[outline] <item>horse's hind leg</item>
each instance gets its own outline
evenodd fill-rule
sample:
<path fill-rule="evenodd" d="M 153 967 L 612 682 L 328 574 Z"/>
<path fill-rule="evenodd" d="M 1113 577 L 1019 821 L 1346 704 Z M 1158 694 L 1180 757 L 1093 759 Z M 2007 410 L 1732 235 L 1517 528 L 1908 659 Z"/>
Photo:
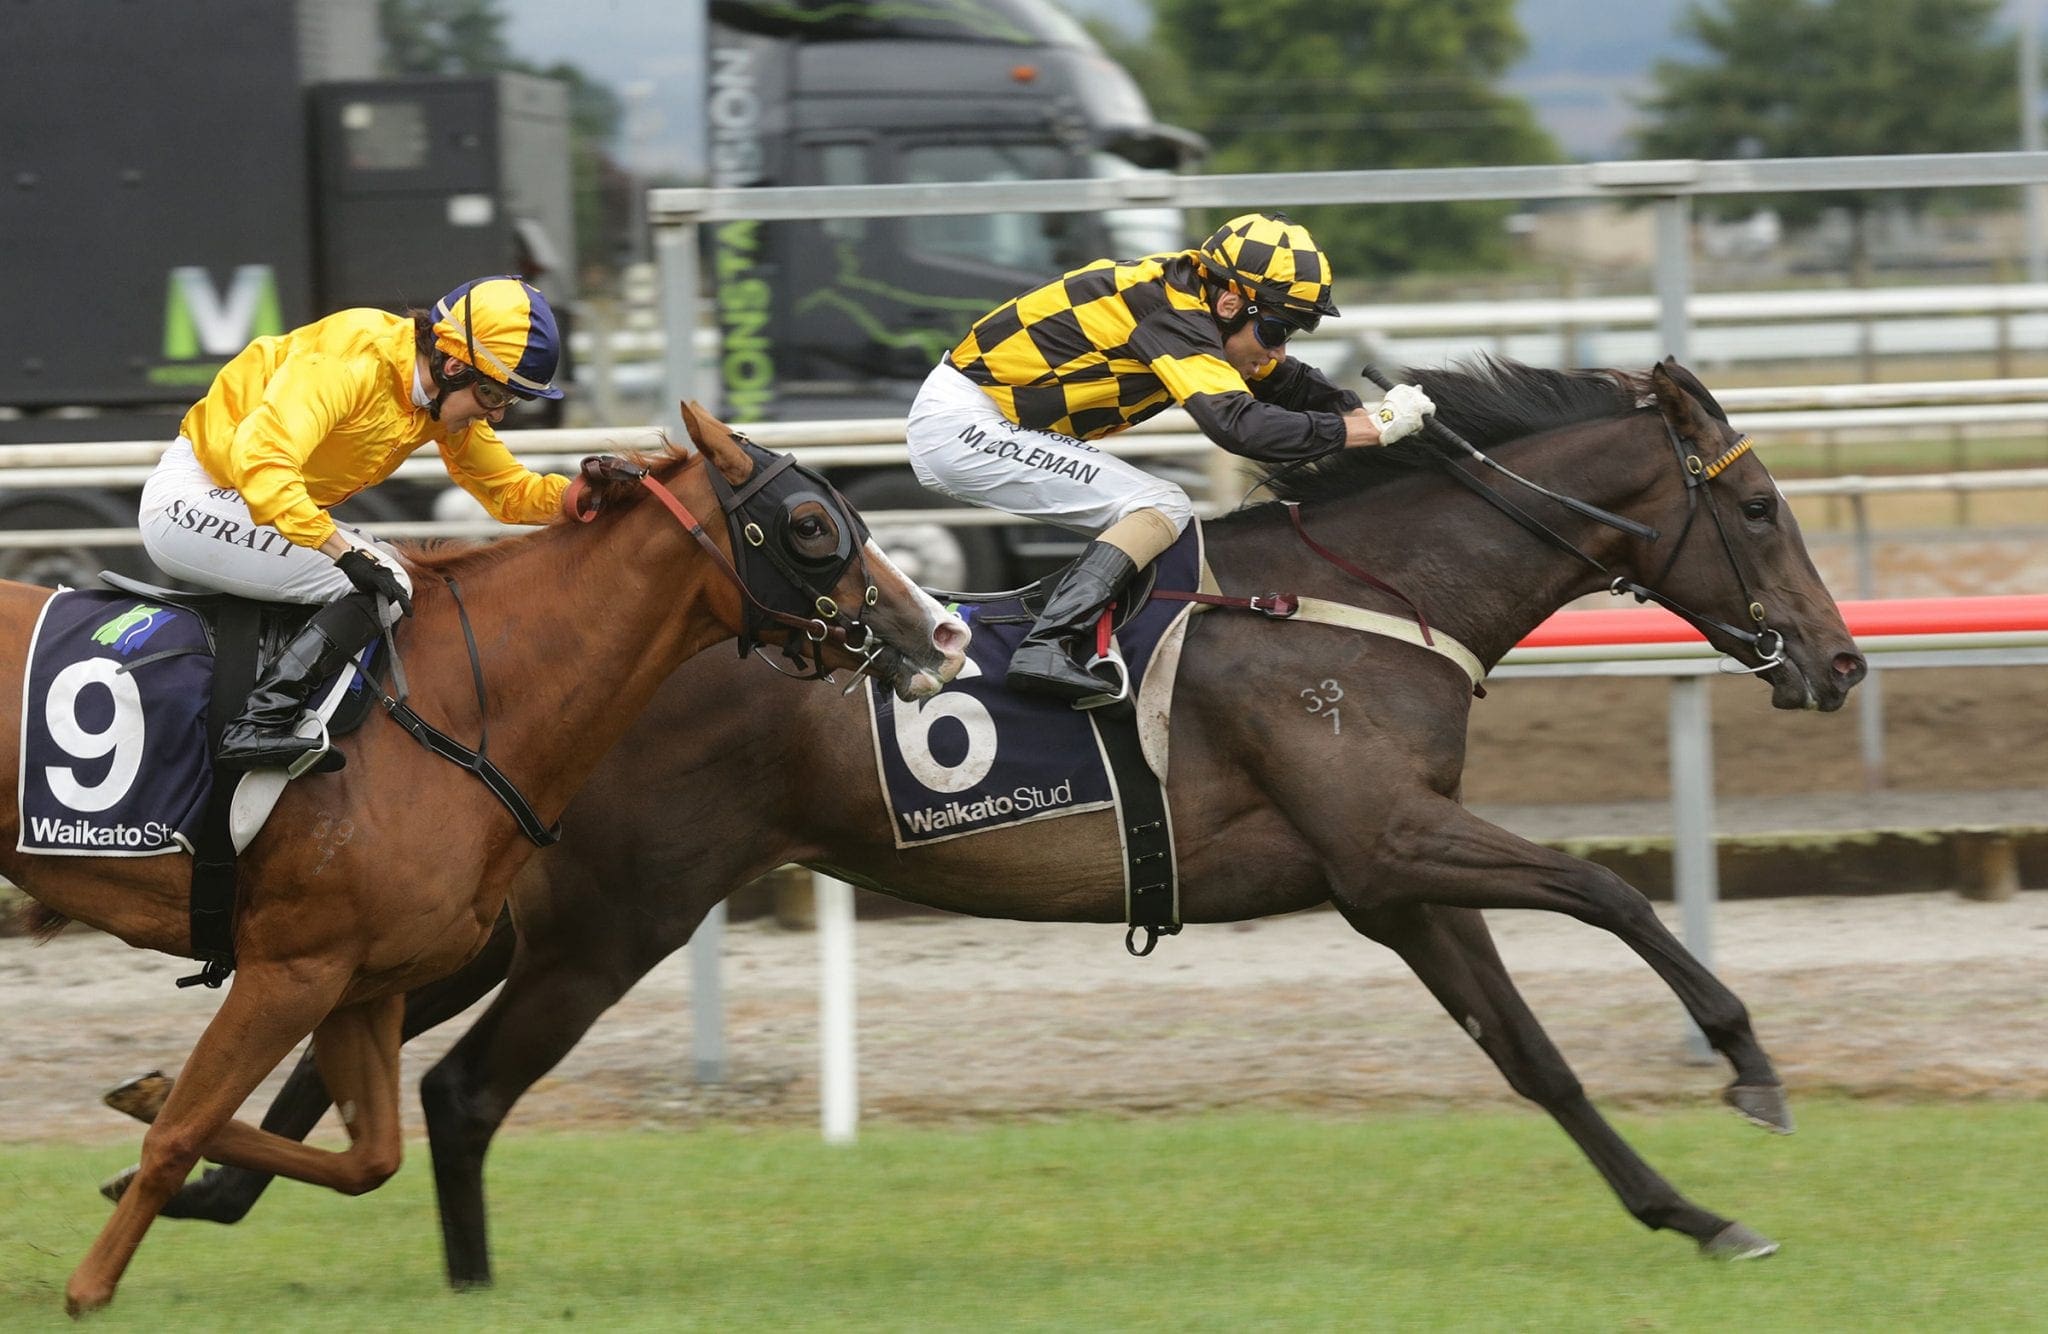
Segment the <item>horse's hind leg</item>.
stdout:
<path fill-rule="evenodd" d="M 1670 933 L 1642 893 L 1608 869 L 1522 839 L 1477 817 L 1453 801 L 1430 792 L 1404 796 L 1385 816 L 1377 837 L 1364 851 L 1369 871 L 1337 886 L 1339 902 L 1369 908 L 1405 902 L 1481 908 L 1532 908 L 1564 913 L 1611 932 L 1637 953 L 1665 980 L 1713 1046 L 1729 1061 L 1735 1075 L 1723 1097 L 1752 1121 L 1785 1133 L 1792 1127 L 1780 1080 L 1755 1036 L 1745 1006 Z"/>
<path fill-rule="evenodd" d="M 67 1284 L 67 1309 L 74 1315 L 106 1305 L 151 1222 L 244 1100 L 300 1039 L 324 1019 L 347 983 L 347 970 L 256 966 L 242 971 L 205 1030 L 145 1137 L 139 1172 Z"/>
<path fill-rule="evenodd" d="M 687 941 L 726 884 L 704 866 L 706 882 L 720 887 L 715 893 L 676 889 L 655 918 L 602 912 L 559 918 L 523 930 L 507 984 L 475 1024 L 422 1079 L 420 1093 L 428 1129 L 449 1282 L 455 1287 L 486 1286 L 491 1280 L 483 1163 L 494 1135 L 520 1096 L 560 1061 L 604 1011 L 628 991 L 649 969 Z"/>
<path fill-rule="evenodd" d="M 1637 1154 L 1592 1106 L 1568 1064 L 1540 1026 L 1505 969 L 1482 917 L 1476 911 L 1425 905 L 1402 905 L 1376 910 L 1339 907 L 1355 929 L 1395 950 L 1503 1073 L 1515 1091 L 1546 1109 L 1577 1143 L 1630 1213 L 1648 1228 L 1674 1230 L 1692 1238 L 1705 1253 L 1728 1259 L 1771 1254 L 1777 1247 L 1752 1230 L 1692 1204 Z"/>
<path fill-rule="evenodd" d="M 500 918 L 484 949 L 458 972 L 406 993 L 401 1040 L 405 1042 L 466 1010 L 506 977 L 516 936 L 508 913 Z M 215 1166 L 186 1184 L 164 1205 L 162 1216 L 233 1224 L 244 1217 L 273 1179 L 271 1174 L 240 1167 Z M 260 1123 L 263 1131 L 301 1140 L 313 1131 L 332 1102 L 310 1049 L 302 1055 Z M 116 1201 L 138 1169 L 131 1168 L 104 1184 L 102 1192 Z"/>

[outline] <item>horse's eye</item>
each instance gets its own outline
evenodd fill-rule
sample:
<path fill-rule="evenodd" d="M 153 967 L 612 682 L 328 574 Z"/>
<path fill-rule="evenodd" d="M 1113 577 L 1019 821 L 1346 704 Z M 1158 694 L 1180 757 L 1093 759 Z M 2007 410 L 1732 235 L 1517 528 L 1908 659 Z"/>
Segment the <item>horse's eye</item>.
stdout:
<path fill-rule="evenodd" d="M 1743 502 L 1740 507 L 1745 518 L 1760 522 L 1769 519 L 1774 511 L 1775 505 L 1769 498 L 1759 498 Z"/>
<path fill-rule="evenodd" d="M 819 540 L 828 536 L 829 531 L 825 522 L 819 516 L 809 515 L 798 519 L 793 526 L 793 531 L 798 538 L 807 541 Z"/>

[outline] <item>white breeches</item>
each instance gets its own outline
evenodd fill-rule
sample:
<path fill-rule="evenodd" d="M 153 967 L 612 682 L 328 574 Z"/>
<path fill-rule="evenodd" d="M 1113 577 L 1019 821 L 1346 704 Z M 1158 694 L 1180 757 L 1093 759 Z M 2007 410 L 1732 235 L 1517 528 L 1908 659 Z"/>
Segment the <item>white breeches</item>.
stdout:
<path fill-rule="evenodd" d="M 256 523 L 240 494 L 213 481 L 196 459 L 190 442 L 181 436 L 172 443 L 143 487 L 139 513 L 140 528 L 148 554 L 165 573 L 204 588 L 259 600 L 314 604 L 329 603 L 355 590 L 333 560 L 318 551 L 295 545 L 274 528 Z M 375 545 L 392 557 L 390 563 L 410 594 L 412 582 L 391 548 L 349 528 L 354 542 Z"/>
<path fill-rule="evenodd" d="M 1183 532 L 1192 516 L 1192 504 L 1182 488 L 1076 438 L 1022 428 L 1008 421 L 985 391 L 943 361 L 925 380 L 910 411 L 906 434 L 912 470 L 924 486 L 960 501 L 1046 521 L 1094 536 L 1136 510 L 1157 509 Z"/>

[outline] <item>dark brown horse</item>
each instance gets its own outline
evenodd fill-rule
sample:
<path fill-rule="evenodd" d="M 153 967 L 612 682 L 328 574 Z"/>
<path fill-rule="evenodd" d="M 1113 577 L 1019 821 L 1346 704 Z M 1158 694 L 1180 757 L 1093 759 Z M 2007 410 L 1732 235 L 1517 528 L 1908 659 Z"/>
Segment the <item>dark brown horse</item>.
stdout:
<path fill-rule="evenodd" d="M 1733 1070 L 1727 1100 L 1764 1126 L 1791 1128 L 1781 1086 L 1740 1002 L 1672 937 L 1641 894 L 1605 869 L 1504 833 L 1459 804 L 1471 682 L 1454 664 L 1421 648 L 1348 630 L 1210 612 L 1190 632 L 1172 709 L 1170 792 L 1187 922 L 1222 922 L 1331 904 L 1356 930 L 1395 949 L 1518 1090 L 1557 1118 L 1639 1222 L 1680 1232 L 1717 1257 L 1768 1255 L 1775 1243 L 1684 1198 L 1629 1148 L 1593 1107 L 1507 976 L 1479 910 L 1530 907 L 1567 913 L 1619 936 L 1665 979 Z M 1117 831 L 1109 813 L 1078 815 L 900 851 L 894 847 L 860 701 L 776 686 L 745 712 L 712 707 L 736 688 L 733 665 L 705 659 L 679 671 L 566 816 L 563 849 L 531 865 L 512 893 L 515 919 L 465 971 L 409 998 L 405 1028 L 415 1033 L 456 1014 L 504 978 L 504 991 L 422 1084 L 452 1282 L 489 1281 L 481 1168 L 489 1141 L 513 1105 L 643 973 L 686 942 L 713 903 L 776 865 L 796 861 L 914 902 L 982 916 L 1117 923 L 1124 911 Z M 1418 376 L 1448 423 L 1533 480 L 1656 526 L 1659 539 L 1625 536 L 1493 477 L 1486 483 L 1571 539 L 1605 571 L 1526 532 L 1448 477 L 1425 443 L 1349 452 L 1281 481 L 1316 540 L 1403 591 L 1490 666 L 1555 608 L 1618 577 L 1642 581 L 1701 616 L 1752 627 L 1760 605 L 1769 630 L 1746 638 L 1709 625 L 1717 646 L 1758 667 L 1758 642 L 1778 660 L 1763 672 L 1778 708 L 1837 709 L 1865 669 L 1774 482 L 1691 375 L 1669 363 L 1647 375 L 1542 371 L 1509 365 Z M 1307 548 L 1280 506 L 1268 503 L 1208 524 L 1209 561 L 1227 593 L 1287 591 L 1402 611 Z M 264 1184 L 259 1175 L 224 1169 L 187 1188 L 175 1210 L 228 1222 L 242 1216 Z M 303 1064 L 265 1125 L 303 1136 L 327 1106 L 315 1072 Z M 1303 708 L 1301 690 L 1332 678 L 1344 687 L 1343 732 Z"/>
<path fill-rule="evenodd" d="M 138 1176 L 67 1286 L 73 1314 L 105 1305 L 148 1226 L 200 1157 L 360 1193 L 381 1184 L 399 1167 L 398 1068 L 403 994 L 463 966 L 487 941 L 511 881 L 535 848 L 483 783 L 423 748 L 384 718 L 345 740 L 346 769 L 289 786 L 265 831 L 242 856 L 234 983 L 174 1085 L 136 1110 L 150 1120 Z M 732 568 L 726 523 L 708 524 L 715 558 L 661 501 L 673 496 L 690 514 L 724 518 L 705 458 L 736 488 L 777 457 L 738 443 L 715 420 L 684 410 L 701 455 L 657 459 L 649 476 L 600 478 L 584 499 L 599 505 L 594 523 L 559 522 L 530 535 L 416 562 L 416 616 L 398 631 L 415 709 L 451 735 L 475 737 L 483 723 L 465 636 L 473 630 L 488 690 L 490 754 L 546 821 L 557 815 L 667 677 L 687 658 L 744 630 L 748 600 Z M 902 693 L 931 692 L 959 665 L 966 629 L 858 540 L 859 520 L 823 487 L 788 492 L 786 507 L 757 517 L 776 559 L 817 569 L 844 617 L 807 597 L 794 613 L 811 621 L 827 659 L 852 668 L 863 658 L 844 646 L 874 632 L 897 652 Z M 0 813 L 0 871 L 40 903 L 46 928 L 75 918 L 144 948 L 189 955 L 188 857 L 51 857 L 17 852 L 16 753 L 5 748 L 7 799 Z M 259 1081 L 309 1033 L 322 1078 L 351 1108 L 347 1151 L 320 1151 L 229 1119 Z M 20 735 L 25 644 L 50 590 L 0 583 L 0 737 Z M 711 711 L 749 712 L 743 697 L 766 673 L 735 681 L 735 696 Z M 466 624 L 443 577 L 459 576 Z"/>

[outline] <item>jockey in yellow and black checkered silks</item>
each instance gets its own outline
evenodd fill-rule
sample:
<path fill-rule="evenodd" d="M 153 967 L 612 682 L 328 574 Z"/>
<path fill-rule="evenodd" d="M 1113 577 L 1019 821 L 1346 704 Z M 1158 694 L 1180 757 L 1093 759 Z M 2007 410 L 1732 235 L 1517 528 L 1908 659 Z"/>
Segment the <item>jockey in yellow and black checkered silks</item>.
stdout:
<path fill-rule="evenodd" d="M 913 469 L 926 485 L 952 498 L 1053 522 L 1095 537 L 1057 583 L 1008 669 L 1010 687 L 1093 705 L 1099 696 L 1119 697 L 1129 686 L 1112 664 L 1107 682 L 1074 655 L 1095 642 L 1090 630 L 1138 569 L 1168 548 L 1192 519 L 1192 502 L 1178 486 L 1086 443 L 1123 431 L 1177 404 L 1219 448 L 1270 463 L 1315 458 L 1347 447 L 1388 443 L 1419 427 L 1428 403 L 1413 386 L 1401 386 L 1374 410 L 1287 351 L 1288 340 L 1336 314 L 1331 264 L 1305 228 L 1280 212 L 1258 212 L 1232 218 L 1196 247 L 1135 259 L 1100 259 L 1017 296 L 980 318 L 928 378 L 912 408 L 907 433 Z"/>

